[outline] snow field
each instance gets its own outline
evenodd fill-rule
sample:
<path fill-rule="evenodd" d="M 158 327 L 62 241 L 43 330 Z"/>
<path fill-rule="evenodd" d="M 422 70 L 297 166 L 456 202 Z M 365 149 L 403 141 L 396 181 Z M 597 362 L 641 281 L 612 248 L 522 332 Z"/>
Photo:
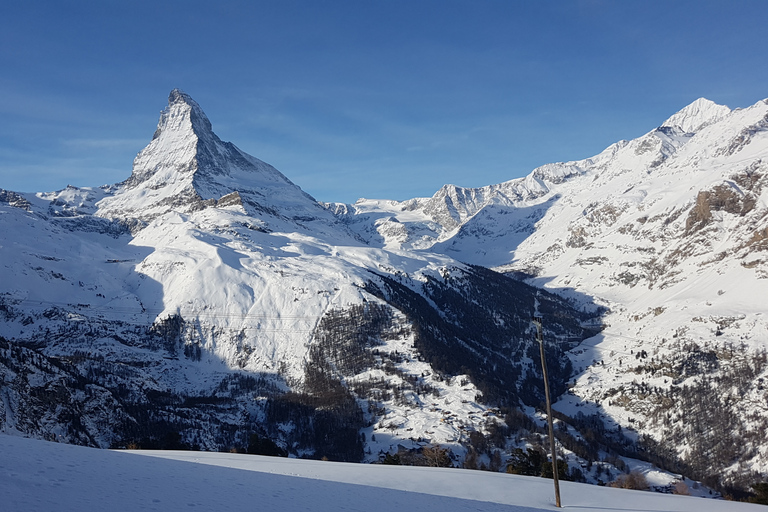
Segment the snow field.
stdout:
<path fill-rule="evenodd" d="M 108 510 L 115 511 L 160 510 L 167 512 L 198 510 L 289 510 L 385 512 L 395 509 L 446 512 L 473 510 L 527 512 L 556 510 L 551 480 L 479 471 L 432 468 L 349 464 L 222 453 L 176 452 L 108 451 L 0 435 L 0 501 L 8 512 L 32 510 L 39 512 L 57 511 Z M 563 507 L 592 512 L 746 512 L 763 510 L 757 505 L 600 487 L 561 481 Z"/>

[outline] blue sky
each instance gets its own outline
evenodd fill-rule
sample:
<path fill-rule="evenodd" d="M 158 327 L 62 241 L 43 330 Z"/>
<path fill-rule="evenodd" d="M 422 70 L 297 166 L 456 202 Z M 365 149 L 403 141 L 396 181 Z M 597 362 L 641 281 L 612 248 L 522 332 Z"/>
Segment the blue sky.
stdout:
<path fill-rule="evenodd" d="M 274 166 L 318 200 L 352 202 L 360 197 L 399 199 L 431 195 L 446 183 L 474 187 L 497 183 L 525 175 L 539 164 L 590 157 L 617 140 L 640 136 L 695 99 L 705 97 L 731 107 L 746 107 L 768 96 L 768 44 L 765 39 L 768 2 L 756 1 L 487 1 L 483 0 L 335 1 L 60 1 L 8 0 L 0 6 L 0 188 L 26 192 L 115 183 L 129 177 L 134 156 L 149 142 L 171 89 L 178 87 L 190 94 L 205 110 L 219 136 Z"/>

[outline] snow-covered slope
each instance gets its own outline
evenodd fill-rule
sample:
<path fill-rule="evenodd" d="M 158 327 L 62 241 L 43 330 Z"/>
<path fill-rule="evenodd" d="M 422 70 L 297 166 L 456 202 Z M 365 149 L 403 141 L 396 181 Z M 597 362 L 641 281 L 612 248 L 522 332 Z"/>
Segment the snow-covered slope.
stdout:
<path fill-rule="evenodd" d="M 393 247 L 427 249 L 450 254 L 463 261 L 490 266 L 505 264 L 512 260 L 518 244 L 534 231 L 535 225 L 556 200 L 585 188 L 586 193 L 596 194 L 598 185 L 609 181 L 616 186 L 639 180 L 661 166 L 694 136 L 693 126 L 700 130 L 728 117 L 731 109 L 700 98 L 668 119 L 658 128 L 635 140 L 617 142 L 596 156 L 584 160 L 543 165 L 525 177 L 498 184 L 474 189 L 445 185 L 430 198 L 417 198 L 401 202 L 363 199 L 352 205 L 332 204 L 325 205 L 372 244 Z M 487 242 L 490 237 L 494 247 L 489 251 Z M 739 127 L 742 119 L 730 121 Z M 613 179 L 625 173 L 633 174 L 619 179 Z M 593 184 L 589 180 L 601 182 Z"/>
<path fill-rule="evenodd" d="M 751 470 L 766 474 L 768 463 L 764 442 L 767 367 L 765 353 L 768 343 L 768 100 L 745 109 L 733 110 L 700 98 L 639 139 L 617 142 L 592 159 L 543 166 L 524 178 L 475 190 L 446 185 L 431 198 L 398 203 L 362 200 L 354 205 L 328 205 L 340 218 L 374 245 L 428 249 L 454 258 L 529 277 L 527 282 L 552 290 L 578 303 L 586 298 L 611 310 L 603 319 L 608 329 L 571 353 L 577 373 L 569 395 L 558 407 L 569 413 L 599 414 L 610 428 L 620 427 L 664 452 L 667 459 L 679 457 L 701 478 L 718 472 L 749 480 Z"/>
<path fill-rule="evenodd" d="M 0 446 L 3 456 L 0 460 L 0 497 L 6 510 L 77 511 L 86 509 L 187 511 L 192 509 L 243 511 L 259 508 L 270 510 L 364 511 L 371 512 L 400 509 L 445 512 L 472 510 L 529 512 L 555 510 L 551 480 L 530 477 L 438 468 L 399 467 L 378 465 L 364 466 L 330 462 L 288 459 L 221 453 L 157 452 L 114 452 L 24 439 L 0 435 Z M 658 512 L 745 512 L 762 510 L 758 505 L 686 496 L 676 496 L 591 486 L 566 482 L 562 484 L 562 505 L 592 512 L 619 512 L 639 510 Z"/>

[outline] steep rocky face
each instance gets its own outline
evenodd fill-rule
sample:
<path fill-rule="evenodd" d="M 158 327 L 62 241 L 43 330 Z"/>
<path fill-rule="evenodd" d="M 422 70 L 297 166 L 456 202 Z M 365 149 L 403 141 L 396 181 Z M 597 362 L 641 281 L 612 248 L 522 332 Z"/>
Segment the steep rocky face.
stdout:
<path fill-rule="evenodd" d="M 271 166 L 241 151 L 231 143 L 221 141 L 213 131 L 210 122 L 198 104 L 186 93 L 176 89 L 171 92 L 167 108 L 163 110 L 152 140 L 135 158 L 131 177 L 110 189 L 110 195 L 99 202 L 97 215 L 108 218 L 137 219 L 146 223 L 168 212 L 189 213 L 212 207 L 239 207 L 251 215 L 261 217 L 273 217 L 273 221 L 321 219 L 330 223 L 330 217 L 317 205 L 316 201 Z"/>
<path fill-rule="evenodd" d="M 28 200 L 27 200 L 20 194 L 2 189 L 0 189 L 0 202 L 15 207 L 24 209 L 29 210 L 31 206 Z"/>

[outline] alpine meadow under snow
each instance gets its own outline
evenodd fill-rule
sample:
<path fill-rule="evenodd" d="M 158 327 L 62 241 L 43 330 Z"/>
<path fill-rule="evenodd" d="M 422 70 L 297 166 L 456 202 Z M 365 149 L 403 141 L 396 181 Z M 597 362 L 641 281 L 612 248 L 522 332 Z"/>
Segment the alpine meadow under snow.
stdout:
<path fill-rule="evenodd" d="M 564 479 L 605 485 L 632 469 L 642 469 L 654 489 L 671 492 L 681 482 L 739 494 L 768 479 L 768 355 L 768 100 L 736 111 L 700 98 L 639 139 L 618 142 L 590 159 L 542 166 L 524 178 L 472 190 L 447 184 L 432 197 L 400 201 L 362 199 L 354 204 L 319 203 L 271 166 L 218 139 L 200 106 L 185 93 L 173 90 L 150 144 L 136 156 L 131 175 L 119 184 L 35 194 L 0 191 L 0 432 L 101 448 L 186 449 L 244 452 L 354 462 L 450 466 L 537 475 L 546 472 L 542 378 L 531 316 L 542 315 Z M 355 483 L 388 488 L 418 475 L 426 481 L 404 494 L 349 485 L 351 480 L 312 484 L 321 496 L 368 496 L 374 507 L 397 500 L 422 500 L 456 476 L 473 483 L 447 496 L 491 502 L 466 507 L 455 500 L 444 506 L 490 510 L 508 503 L 527 510 L 550 508 L 549 498 L 494 494 L 493 485 L 548 486 L 548 482 L 504 475 L 381 467 L 354 468 Z M 229 466 L 240 462 L 275 484 L 255 484 L 263 493 L 279 487 L 282 500 L 296 484 L 266 473 L 299 461 L 194 454 L 173 456 Z M 139 468 L 141 457 L 2 440 L 12 450 L 73 450 L 57 457 L 107 458 Z M 584 508 L 610 502 L 617 491 L 567 484 Z M 689 501 L 644 496 L 638 510 L 682 510 Z M 302 470 L 325 475 L 325 465 L 303 461 Z M 183 474 L 202 468 L 166 461 Z M 2 467 L 7 474 L 31 475 L 28 468 Z M 237 480 L 257 482 L 256 475 L 238 471 Z M 297 498 L 296 507 L 327 502 Z M 118 492 L 114 482 L 101 490 Z"/>

